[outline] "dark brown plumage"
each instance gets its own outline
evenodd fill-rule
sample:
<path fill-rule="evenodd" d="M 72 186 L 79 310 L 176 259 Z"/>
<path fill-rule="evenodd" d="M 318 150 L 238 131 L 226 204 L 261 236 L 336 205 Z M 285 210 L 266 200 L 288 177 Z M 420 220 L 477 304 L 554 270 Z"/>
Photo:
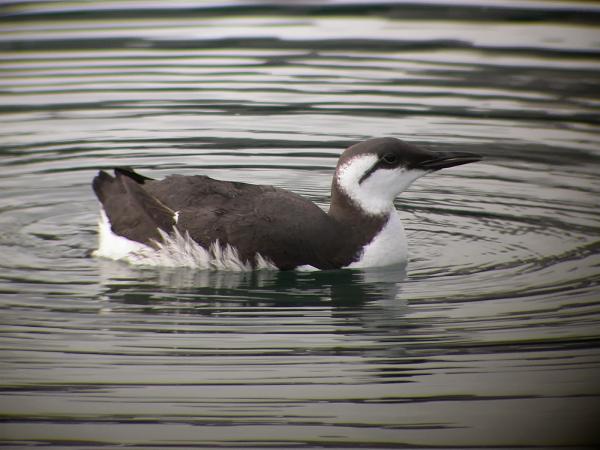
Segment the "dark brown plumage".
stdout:
<path fill-rule="evenodd" d="M 94 180 L 93 187 L 111 223 L 113 232 L 128 239 L 150 245 L 161 239 L 157 227 L 168 233 L 176 227 L 182 233 L 187 232 L 193 240 L 207 248 L 217 240 L 222 244 L 229 244 L 236 248 L 242 260 L 253 263 L 256 252 L 270 260 L 280 269 L 291 269 L 299 265 L 308 264 L 321 269 L 341 267 L 352 262 L 363 243 L 350 225 L 339 222 L 308 200 L 296 194 L 275 187 L 217 180 L 202 175 L 190 176 L 172 175 L 160 181 L 145 179 L 141 184 L 138 175 L 131 171 L 119 169 L 114 178 L 102 171 Z M 374 221 L 379 228 L 384 224 L 383 217 Z M 344 243 L 355 242 L 354 246 L 342 245 L 340 239 L 344 239 Z M 174 218 L 176 211 L 179 216 L 176 224 Z"/>
<path fill-rule="evenodd" d="M 388 221 L 389 214 L 368 214 L 343 192 L 334 176 L 330 211 L 326 213 L 313 203 L 297 194 L 271 186 L 216 180 L 203 175 L 189 176 L 173 175 L 159 181 L 150 179 L 126 168 L 116 168 L 114 177 L 101 170 L 93 181 L 93 188 L 109 219 L 114 234 L 154 247 L 162 239 L 159 230 L 170 233 L 176 229 L 182 234 L 188 233 L 193 240 L 206 248 L 217 241 L 222 245 L 232 245 L 243 260 L 254 264 L 257 253 L 274 263 L 279 269 L 290 269 L 303 265 L 310 265 L 320 269 L 337 268 L 347 266 L 359 258 L 364 246 L 370 242 Z M 376 155 L 376 163 L 361 178 L 361 183 L 378 170 L 394 169 L 399 166 L 429 171 L 477 160 L 476 155 L 460 154 L 444 155 L 422 150 L 391 137 L 366 141 L 349 148 L 339 159 L 338 168 L 356 156 L 363 154 Z"/>

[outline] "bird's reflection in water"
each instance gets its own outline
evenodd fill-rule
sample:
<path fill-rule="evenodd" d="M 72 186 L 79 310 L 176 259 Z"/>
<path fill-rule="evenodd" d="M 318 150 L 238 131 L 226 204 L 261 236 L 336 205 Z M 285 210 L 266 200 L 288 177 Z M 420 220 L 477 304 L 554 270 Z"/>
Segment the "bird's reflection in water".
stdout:
<path fill-rule="evenodd" d="M 111 261 L 99 260 L 99 270 L 104 291 L 102 296 L 108 300 L 144 305 L 152 304 L 160 310 L 160 303 L 177 301 L 196 302 L 198 306 L 211 304 L 214 308 L 217 304 L 279 307 L 328 305 L 343 307 L 360 306 L 372 301 L 399 302 L 401 283 L 406 277 L 405 265 L 367 270 L 340 270 L 301 272 L 295 271 L 266 271 L 238 272 L 195 270 L 183 268 L 154 268 L 142 269 Z"/>
<path fill-rule="evenodd" d="M 303 328 L 312 343 L 319 335 L 323 343 L 318 345 L 318 352 L 362 354 L 366 344 L 370 353 L 393 361 L 406 359 L 407 332 L 415 326 L 407 317 L 408 305 L 400 293 L 406 274 L 405 266 L 393 266 L 366 271 L 348 270 L 301 272 L 256 271 L 250 272 L 199 271 L 187 269 L 142 269 L 130 267 L 114 261 L 100 261 L 104 290 L 101 296 L 107 311 L 126 314 L 122 318 L 129 320 L 127 314 L 137 323 L 141 320 L 160 327 L 163 332 L 184 334 L 210 331 L 212 323 L 198 319 L 216 319 L 216 328 L 230 325 L 238 334 L 236 338 L 254 343 L 255 334 L 245 335 L 248 330 L 253 332 L 257 326 L 267 335 L 273 333 L 280 340 L 287 330 L 294 336 Z M 376 377 L 387 377 L 377 369 L 369 374 Z M 240 317 L 244 322 L 248 327 L 240 325 Z M 308 347 L 303 354 L 312 351 Z M 260 340 L 259 347 L 265 343 Z"/>

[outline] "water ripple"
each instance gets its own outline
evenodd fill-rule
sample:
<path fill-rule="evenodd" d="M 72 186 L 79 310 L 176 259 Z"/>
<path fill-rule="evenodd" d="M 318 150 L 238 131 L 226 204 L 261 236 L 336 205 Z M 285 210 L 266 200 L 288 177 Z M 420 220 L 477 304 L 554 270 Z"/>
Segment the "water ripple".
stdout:
<path fill-rule="evenodd" d="M 450 448 L 510 447 L 591 448 L 600 441 L 597 432 L 600 362 L 600 304 L 598 300 L 600 272 L 598 34 L 599 7 L 589 2 L 506 2 L 485 3 L 323 2 L 215 2 L 193 5 L 186 2 L 15 2 L 5 5 L 0 22 L 0 309 L 1 443 L 12 448 L 50 447 L 289 448 Z M 368 137 L 392 135 L 435 150 L 473 151 L 485 156 L 482 162 L 423 177 L 396 201 L 410 240 L 409 266 L 363 271 L 221 273 L 189 270 L 135 268 L 89 257 L 96 244 L 97 205 L 89 184 L 96 170 L 117 165 L 132 166 L 153 177 L 201 173 L 223 179 L 272 184 L 295 191 L 327 209 L 331 177 L 340 150 Z"/>

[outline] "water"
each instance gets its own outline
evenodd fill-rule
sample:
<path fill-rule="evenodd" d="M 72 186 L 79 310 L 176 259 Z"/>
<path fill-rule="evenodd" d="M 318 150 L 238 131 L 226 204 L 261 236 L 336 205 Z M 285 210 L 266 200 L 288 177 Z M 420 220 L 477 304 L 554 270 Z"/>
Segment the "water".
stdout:
<path fill-rule="evenodd" d="M 274 6 L 259 2 L 48 2 L 4 3 L 0 27 L 0 322 L 0 444 L 7 447 L 96 448 L 506 448 L 592 448 L 600 444 L 600 238 L 599 31 L 600 8 L 592 2 L 484 2 L 403 4 L 394 2 L 288 2 Z M 203 173 L 218 178 L 276 185 L 293 190 L 326 208 L 332 171 L 341 148 L 374 136 L 393 136 L 434 149 L 479 152 L 485 160 L 424 177 L 397 200 L 411 244 L 409 267 L 362 271 L 225 273 L 137 268 L 89 257 L 96 240 L 97 204 L 89 186 L 96 169 L 128 164 L 151 176 Z"/>

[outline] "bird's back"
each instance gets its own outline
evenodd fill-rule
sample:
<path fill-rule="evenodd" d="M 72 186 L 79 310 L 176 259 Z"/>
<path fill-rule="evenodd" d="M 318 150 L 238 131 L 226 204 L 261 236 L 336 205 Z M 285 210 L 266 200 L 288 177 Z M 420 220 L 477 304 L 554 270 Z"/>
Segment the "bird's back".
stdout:
<path fill-rule="evenodd" d="M 161 180 L 144 179 L 133 172 L 122 171 L 114 179 L 105 174 L 114 183 L 124 184 L 128 189 L 111 189 L 109 201 L 103 201 L 102 191 L 108 188 L 95 181 L 95 186 L 114 231 L 118 234 L 143 243 L 148 243 L 143 235 L 133 233 L 130 228 L 132 223 L 139 229 L 155 229 L 157 225 L 171 222 L 171 230 L 166 226 L 159 227 L 168 232 L 177 230 L 183 234 L 187 233 L 196 242 L 207 249 L 216 242 L 235 248 L 242 260 L 253 263 L 258 254 L 272 262 L 280 269 L 289 269 L 302 265 L 326 268 L 340 266 L 337 257 L 335 223 L 324 211 L 308 200 L 294 193 L 271 186 L 216 180 L 203 175 L 191 176 L 174 175 Z M 158 205 L 152 209 L 161 211 L 162 216 L 156 217 L 144 213 L 148 205 Z M 121 209 L 124 204 L 129 205 L 127 214 Z M 125 226 L 115 228 L 115 223 L 124 222 Z M 124 215 L 129 215 L 129 220 L 123 221 Z"/>
<path fill-rule="evenodd" d="M 280 268 L 285 269 L 307 264 L 319 267 L 333 267 L 334 263 L 327 260 L 332 258 L 333 249 L 328 251 L 334 233 L 332 219 L 320 208 L 308 200 L 294 193 L 271 186 L 215 180 L 206 176 L 186 176 L 174 175 L 163 180 L 148 182 L 146 190 L 170 208 L 178 212 L 177 228 L 187 231 L 194 240 L 205 247 L 216 241 L 233 246 L 244 260 L 252 260 L 257 253 L 268 259 Z"/>

